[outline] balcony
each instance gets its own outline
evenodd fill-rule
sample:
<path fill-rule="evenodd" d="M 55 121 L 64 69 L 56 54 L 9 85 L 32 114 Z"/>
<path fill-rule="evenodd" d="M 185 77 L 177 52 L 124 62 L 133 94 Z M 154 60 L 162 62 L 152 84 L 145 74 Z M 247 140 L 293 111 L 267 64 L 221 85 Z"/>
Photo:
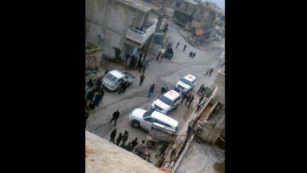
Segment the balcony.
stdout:
<path fill-rule="evenodd" d="M 155 24 L 150 25 L 150 27 L 145 27 L 144 25 L 143 29 L 144 27 L 143 31 L 138 30 L 134 28 L 130 27 L 127 32 L 126 37 L 127 38 L 137 43 L 138 44 L 142 45 L 141 46 L 145 44 L 147 40 L 155 31 L 157 23 L 153 23 Z"/>

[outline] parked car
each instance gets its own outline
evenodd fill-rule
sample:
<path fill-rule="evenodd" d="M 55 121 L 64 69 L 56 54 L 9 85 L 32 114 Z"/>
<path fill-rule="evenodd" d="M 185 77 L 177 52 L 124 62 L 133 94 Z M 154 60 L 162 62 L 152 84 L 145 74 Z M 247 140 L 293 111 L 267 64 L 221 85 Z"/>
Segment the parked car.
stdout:
<path fill-rule="evenodd" d="M 132 74 L 128 72 L 121 72 L 117 70 L 113 70 L 109 72 L 104 76 L 104 77 L 102 82 L 103 86 L 107 88 L 107 89 L 111 91 L 115 91 L 119 89 L 121 83 L 125 80 L 129 81 L 128 82 L 128 86 L 130 86 L 136 79 L 136 77 Z"/>
<path fill-rule="evenodd" d="M 179 92 L 181 92 L 182 91 L 187 93 L 193 89 L 196 83 L 196 77 L 190 74 L 187 75 L 182 78 L 176 83 L 176 87 L 175 90 Z"/>
<path fill-rule="evenodd" d="M 139 128 L 140 127 L 148 131 L 150 131 L 152 127 L 153 123 L 157 125 L 166 131 L 174 133 L 178 130 L 178 125 L 179 125 L 178 121 L 159 112 L 155 111 L 152 110 L 148 111 L 145 110 L 140 108 L 136 108 L 131 112 L 129 116 L 129 120 L 131 121 L 131 126 L 135 128 Z"/>
<path fill-rule="evenodd" d="M 166 114 L 170 111 L 177 108 L 180 102 L 181 98 L 180 94 L 177 92 L 173 90 L 171 90 L 162 95 L 152 103 L 151 108 L 152 109 L 160 112 Z"/>

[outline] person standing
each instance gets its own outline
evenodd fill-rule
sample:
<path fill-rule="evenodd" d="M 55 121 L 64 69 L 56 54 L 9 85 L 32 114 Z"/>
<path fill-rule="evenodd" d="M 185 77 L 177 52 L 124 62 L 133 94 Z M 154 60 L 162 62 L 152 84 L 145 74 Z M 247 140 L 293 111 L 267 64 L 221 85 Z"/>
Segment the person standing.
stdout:
<path fill-rule="evenodd" d="M 128 66 L 128 62 L 130 55 L 128 52 L 125 56 L 125 60 L 126 66 Z"/>
<path fill-rule="evenodd" d="M 189 102 L 187 107 L 190 107 L 190 104 L 193 102 L 194 98 L 194 97 L 191 93 L 190 97 Z"/>
<path fill-rule="evenodd" d="M 210 72 L 211 68 L 209 68 L 206 73 L 206 77 Z"/>
<path fill-rule="evenodd" d="M 122 138 L 122 142 L 121 147 L 124 148 L 125 146 L 125 144 L 129 136 L 129 134 L 126 129 Z"/>
<path fill-rule="evenodd" d="M 192 58 L 193 54 L 192 50 L 189 54 L 189 57 Z"/>
<path fill-rule="evenodd" d="M 98 92 L 96 92 L 94 97 L 93 100 L 94 107 L 99 107 L 100 95 L 100 93 Z"/>
<path fill-rule="evenodd" d="M 199 99 L 199 103 L 197 104 L 201 104 L 202 100 L 203 102 L 204 96 L 203 94 Z"/>
<path fill-rule="evenodd" d="M 114 140 L 116 136 L 117 129 L 116 128 L 111 132 L 110 137 L 110 142 L 114 143 Z"/>
<path fill-rule="evenodd" d="M 196 52 L 194 52 L 192 56 L 192 58 L 193 60 L 196 54 Z"/>
<path fill-rule="evenodd" d="M 182 104 L 187 97 L 186 93 L 183 91 L 181 91 L 181 98 L 180 105 L 182 105 Z"/>
<path fill-rule="evenodd" d="M 184 53 L 186 49 L 186 45 L 184 45 L 183 51 Z"/>
<path fill-rule="evenodd" d="M 99 89 L 100 95 L 100 101 L 101 103 L 104 95 L 104 90 L 102 84 Z"/>
<path fill-rule="evenodd" d="M 128 85 L 128 80 L 126 80 L 122 82 L 124 83 L 123 87 L 123 90 L 122 90 L 124 94 L 126 90 L 129 84 Z"/>
<path fill-rule="evenodd" d="M 180 42 L 178 42 L 176 46 L 176 50 L 180 44 Z"/>
<path fill-rule="evenodd" d="M 137 142 L 138 138 L 135 138 L 131 143 L 133 150 L 135 146 L 138 145 L 138 140 Z"/>
<path fill-rule="evenodd" d="M 191 95 L 188 95 L 185 102 L 185 104 L 186 106 L 189 101 L 191 96 Z"/>
<path fill-rule="evenodd" d="M 149 89 L 148 93 L 148 97 L 151 97 L 153 94 L 154 89 L 155 85 L 156 84 L 152 84 L 150 88 Z"/>
<path fill-rule="evenodd" d="M 113 116 L 110 122 L 112 122 L 114 119 L 114 126 L 116 126 L 117 120 L 120 114 L 119 110 L 118 110 L 114 112 L 113 115 Z"/>
<path fill-rule="evenodd" d="M 123 136 L 122 133 L 119 133 L 119 135 L 116 140 L 116 145 L 120 146 L 119 145 L 119 144 L 121 141 Z"/>
<path fill-rule="evenodd" d="M 213 72 L 213 68 L 211 68 L 209 74 L 210 77 L 212 72 Z"/>
<path fill-rule="evenodd" d="M 205 84 L 203 83 L 199 88 L 197 92 L 198 95 L 200 95 L 204 89 L 205 88 Z"/>
<path fill-rule="evenodd" d="M 125 81 L 122 81 L 120 84 L 119 91 L 119 93 L 120 95 L 123 91 L 125 86 Z"/>
<path fill-rule="evenodd" d="M 140 81 L 139 86 L 141 86 L 142 85 L 145 78 L 145 76 L 143 72 L 140 77 Z"/>

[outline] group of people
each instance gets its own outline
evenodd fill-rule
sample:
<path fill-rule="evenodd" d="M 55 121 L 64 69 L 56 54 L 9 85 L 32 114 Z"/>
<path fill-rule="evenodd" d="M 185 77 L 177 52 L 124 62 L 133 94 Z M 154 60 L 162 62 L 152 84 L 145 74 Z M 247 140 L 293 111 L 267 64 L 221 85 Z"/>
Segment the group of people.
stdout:
<path fill-rule="evenodd" d="M 129 132 L 126 130 L 125 129 L 124 133 L 119 133 L 118 137 L 117 138 L 116 137 L 117 132 L 117 128 L 116 128 L 111 132 L 110 137 L 110 142 L 111 142 L 117 145 L 123 147 L 121 148 L 125 148 L 126 147 L 125 143 L 126 145 L 126 141 L 127 141 L 129 136 Z M 114 139 L 116 138 L 116 140 Z M 121 146 L 120 144 L 121 142 Z"/>
<path fill-rule="evenodd" d="M 129 67 L 137 70 L 141 73 L 144 73 L 147 65 L 149 64 L 144 60 L 146 60 L 147 52 L 143 55 L 144 54 L 140 53 L 139 56 L 131 55 L 131 57 L 129 53 L 128 52 L 125 56 L 126 65 L 128 66 L 128 63 L 129 65 Z M 129 63 L 128 62 L 129 60 Z"/>
<path fill-rule="evenodd" d="M 87 85 L 89 87 L 86 89 L 85 100 L 86 105 L 86 109 L 90 111 L 94 110 L 97 106 L 98 107 L 102 100 L 104 95 L 104 91 L 101 80 L 102 79 L 98 78 L 95 83 L 91 80 L 90 79 Z"/>
<path fill-rule="evenodd" d="M 181 92 L 181 100 L 180 105 L 182 105 L 185 100 L 185 104 L 184 105 L 188 107 L 190 107 L 190 105 L 193 101 L 194 100 L 194 96 L 192 94 L 188 94 L 185 92 L 181 91 L 180 94 Z"/>
<path fill-rule="evenodd" d="M 199 88 L 197 92 L 197 95 L 201 97 L 202 96 L 203 96 L 206 90 L 205 84 L 202 84 Z"/>
<path fill-rule="evenodd" d="M 192 50 L 189 54 L 189 57 L 193 59 L 195 57 L 196 53 L 197 52 L 192 52 Z"/>
<path fill-rule="evenodd" d="M 140 144 L 137 137 L 134 140 L 130 141 L 126 146 L 126 143 L 129 138 L 129 133 L 126 129 L 123 134 L 120 132 L 116 139 L 117 130 L 116 128 L 111 132 L 110 137 L 110 142 L 111 142 L 127 150 L 132 152 L 141 157 L 143 157 L 143 155 L 145 152 L 146 148 L 147 148 L 145 144 L 145 140 L 142 140 Z"/>

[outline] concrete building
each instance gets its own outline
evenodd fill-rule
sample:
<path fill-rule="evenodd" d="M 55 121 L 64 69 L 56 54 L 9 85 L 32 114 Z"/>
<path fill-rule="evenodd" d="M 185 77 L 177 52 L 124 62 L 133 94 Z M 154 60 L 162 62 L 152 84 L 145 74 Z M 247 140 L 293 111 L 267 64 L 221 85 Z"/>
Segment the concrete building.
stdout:
<path fill-rule="evenodd" d="M 162 44 L 164 33 L 159 30 L 164 16 L 162 9 L 163 5 L 153 2 L 150 3 L 143 0 L 86 0 L 86 42 L 92 43 L 102 49 L 102 54 L 109 58 L 114 58 L 114 46 L 122 50 L 122 57 L 125 53 L 136 54 L 141 49 L 153 47 L 153 44 Z"/>
<path fill-rule="evenodd" d="M 205 33 L 209 34 L 207 37 L 210 37 L 210 33 L 212 35 L 218 34 L 219 35 L 224 36 L 224 29 L 225 23 L 224 25 L 225 18 L 224 11 L 219 8 L 216 4 L 209 2 L 202 3 L 198 1 L 194 0 L 175 0 L 172 6 L 174 9 L 174 22 L 182 27 L 186 30 L 191 32 L 193 37 L 196 36 L 200 37 Z M 205 30 L 200 35 L 196 32 L 200 30 Z"/>
<path fill-rule="evenodd" d="M 188 29 L 193 19 L 193 14 L 195 10 L 199 3 L 195 1 L 191 0 L 175 0 L 175 1 L 172 6 L 172 7 L 174 10 L 174 22 L 180 26 L 186 29 Z"/>

